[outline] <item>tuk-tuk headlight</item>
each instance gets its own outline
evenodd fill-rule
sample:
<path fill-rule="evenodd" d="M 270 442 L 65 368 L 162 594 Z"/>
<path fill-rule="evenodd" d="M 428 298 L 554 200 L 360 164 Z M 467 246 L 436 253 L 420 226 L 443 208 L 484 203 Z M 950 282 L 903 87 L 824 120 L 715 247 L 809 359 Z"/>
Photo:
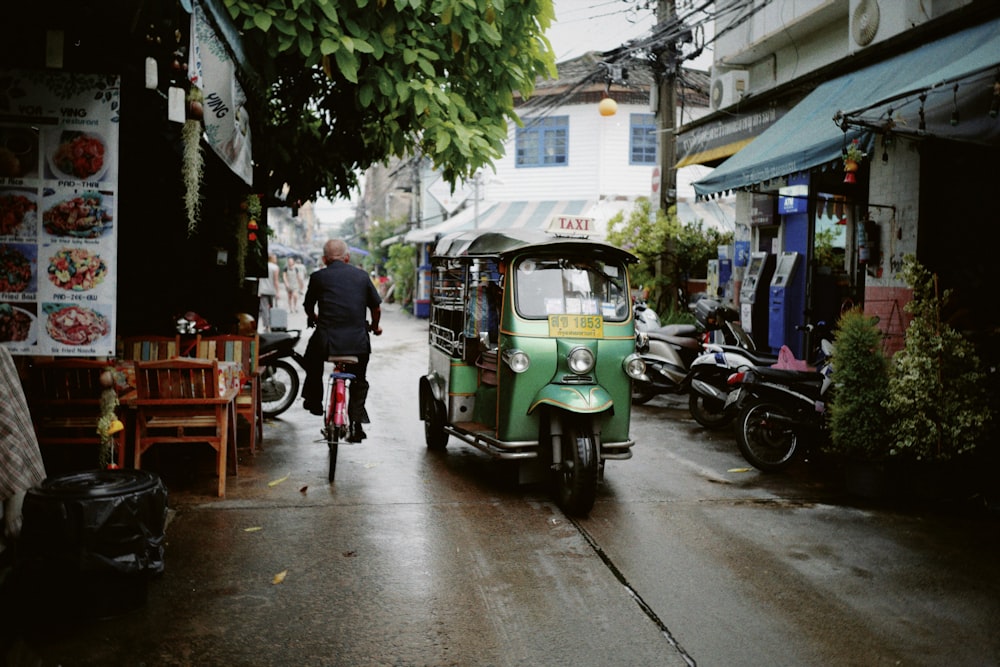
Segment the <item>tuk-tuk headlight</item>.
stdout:
<path fill-rule="evenodd" d="M 503 360 L 510 368 L 515 373 L 524 373 L 530 366 L 530 358 L 526 353 L 518 349 L 510 349 L 503 352 Z"/>
<path fill-rule="evenodd" d="M 623 360 L 623 367 L 627 375 L 634 379 L 645 379 L 645 372 L 646 368 L 645 363 L 638 354 L 631 354 Z"/>
<path fill-rule="evenodd" d="M 567 357 L 568 365 L 571 371 L 578 375 L 588 374 L 594 367 L 595 363 L 595 358 L 593 352 L 589 349 L 585 347 L 576 347 L 570 351 Z"/>

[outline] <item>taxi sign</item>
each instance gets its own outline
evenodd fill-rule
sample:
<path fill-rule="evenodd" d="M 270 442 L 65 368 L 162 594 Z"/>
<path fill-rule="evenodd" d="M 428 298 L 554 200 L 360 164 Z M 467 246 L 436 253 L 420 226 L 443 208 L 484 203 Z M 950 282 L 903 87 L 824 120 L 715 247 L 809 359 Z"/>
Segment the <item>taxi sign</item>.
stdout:
<path fill-rule="evenodd" d="M 599 315 L 567 314 L 548 316 L 549 337 L 587 338 L 596 339 L 603 339 L 603 317 Z"/>
<path fill-rule="evenodd" d="M 563 215 L 554 215 L 549 221 L 546 231 L 550 233 L 562 236 L 588 236 L 595 231 L 595 218 L 585 216 Z"/>

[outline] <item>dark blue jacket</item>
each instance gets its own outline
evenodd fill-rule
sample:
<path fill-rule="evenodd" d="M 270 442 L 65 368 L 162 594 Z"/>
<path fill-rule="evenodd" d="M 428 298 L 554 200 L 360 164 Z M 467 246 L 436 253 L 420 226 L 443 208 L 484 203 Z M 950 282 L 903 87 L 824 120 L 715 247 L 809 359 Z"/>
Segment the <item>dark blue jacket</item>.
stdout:
<path fill-rule="evenodd" d="M 367 328 L 368 310 L 380 306 L 381 299 L 369 276 L 364 270 L 341 261 L 335 261 L 310 276 L 303 304 L 306 314 L 311 317 L 318 304 L 318 317 L 316 329 L 310 338 L 309 348 L 325 356 L 333 355 L 364 354 L 372 352 Z"/>

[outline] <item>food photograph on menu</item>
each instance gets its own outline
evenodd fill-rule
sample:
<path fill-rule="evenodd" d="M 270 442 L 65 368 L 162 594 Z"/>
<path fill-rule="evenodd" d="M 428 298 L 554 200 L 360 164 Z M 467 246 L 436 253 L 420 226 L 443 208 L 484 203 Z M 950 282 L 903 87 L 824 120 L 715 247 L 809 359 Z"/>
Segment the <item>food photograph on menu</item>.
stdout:
<path fill-rule="evenodd" d="M 105 192 L 87 190 L 78 193 L 70 191 L 56 191 L 46 187 L 44 199 L 44 210 L 42 216 L 44 231 L 53 236 L 89 239 L 98 238 L 110 230 L 113 224 L 112 194 Z"/>
<path fill-rule="evenodd" d="M 37 259 L 37 246 L 30 244 L 11 243 L 9 244 L 0 244 L 0 293 L 34 293 L 37 289 L 36 273 Z"/>
<path fill-rule="evenodd" d="M 32 345 L 37 342 L 37 318 L 33 310 L 35 304 L 0 303 L 0 343 L 11 345 L 15 344 Z"/>
<path fill-rule="evenodd" d="M 53 147 L 47 152 L 47 167 L 52 177 L 62 181 L 101 181 L 105 175 L 109 164 L 107 159 L 105 139 L 98 133 L 72 130 L 61 130 L 55 133 L 56 140 L 51 142 Z"/>
<path fill-rule="evenodd" d="M 38 132 L 34 128 L 22 126 L 0 126 L 0 178 L 27 178 L 38 177 Z"/>
<path fill-rule="evenodd" d="M 62 248 L 49 258 L 48 273 L 49 280 L 57 287 L 64 290 L 79 292 L 90 290 L 101 284 L 107 274 L 108 267 L 100 255 L 85 248 Z"/>
<path fill-rule="evenodd" d="M 37 231 L 37 194 L 34 189 L 10 187 L 0 187 L 0 237 L 35 238 Z"/>
<path fill-rule="evenodd" d="M 56 343 L 68 346 L 90 346 L 95 344 L 110 333 L 110 319 L 96 307 L 74 304 L 44 303 L 42 307 L 45 317 L 45 334 Z"/>

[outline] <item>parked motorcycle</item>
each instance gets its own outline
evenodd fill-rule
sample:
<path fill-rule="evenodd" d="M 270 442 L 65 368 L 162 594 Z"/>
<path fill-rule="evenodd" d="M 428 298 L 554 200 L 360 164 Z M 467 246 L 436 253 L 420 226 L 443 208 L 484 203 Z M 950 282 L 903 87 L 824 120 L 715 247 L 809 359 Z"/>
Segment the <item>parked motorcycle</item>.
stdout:
<path fill-rule="evenodd" d="M 643 298 L 634 299 L 633 308 L 635 323 L 635 331 L 646 331 L 658 329 L 662 326 L 657 313 Z"/>
<path fill-rule="evenodd" d="M 751 367 L 733 374 L 728 380 L 733 389 L 727 399 L 726 410 L 735 416 L 734 427 L 739 449 L 746 460 L 757 469 L 764 471 L 775 471 L 787 466 L 801 449 L 828 436 L 828 424 L 826 406 L 831 397 L 832 385 L 832 342 L 825 338 L 821 341 L 816 370 L 791 370 L 769 367 Z"/>
<path fill-rule="evenodd" d="M 697 325 L 671 325 L 641 332 L 637 337 L 637 348 L 646 364 L 646 379 L 633 382 L 633 404 L 642 404 L 659 394 L 682 394 L 692 389 L 689 405 L 695 420 L 706 427 L 715 428 L 718 421 L 728 423 L 729 417 L 724 417 L 722 413 L 728 386 L 725 381 L 733 371 L 743 366 L 774 363 L 775 357 L 757 353 L 753 341 L 741 326 L 738 312 L 714 299 L 703 298 L 697 301 L 692 308 Z M 713 335 L 721 339 L 722 343 L 708 342 Z"/>
<path fill-rule="evenodd" d="M 292 358 L 304 371 L 305 367 L 303 357 L 296 349 L 301 337 L 301 330 L 287 330 L 259 334 L 260 343 L 259 362 L 262 402 L 262 412 L 265 417 L 274 417 L 287 410 L 299 395 L 300 379 L 297 369 L 286 360 Z"/>

